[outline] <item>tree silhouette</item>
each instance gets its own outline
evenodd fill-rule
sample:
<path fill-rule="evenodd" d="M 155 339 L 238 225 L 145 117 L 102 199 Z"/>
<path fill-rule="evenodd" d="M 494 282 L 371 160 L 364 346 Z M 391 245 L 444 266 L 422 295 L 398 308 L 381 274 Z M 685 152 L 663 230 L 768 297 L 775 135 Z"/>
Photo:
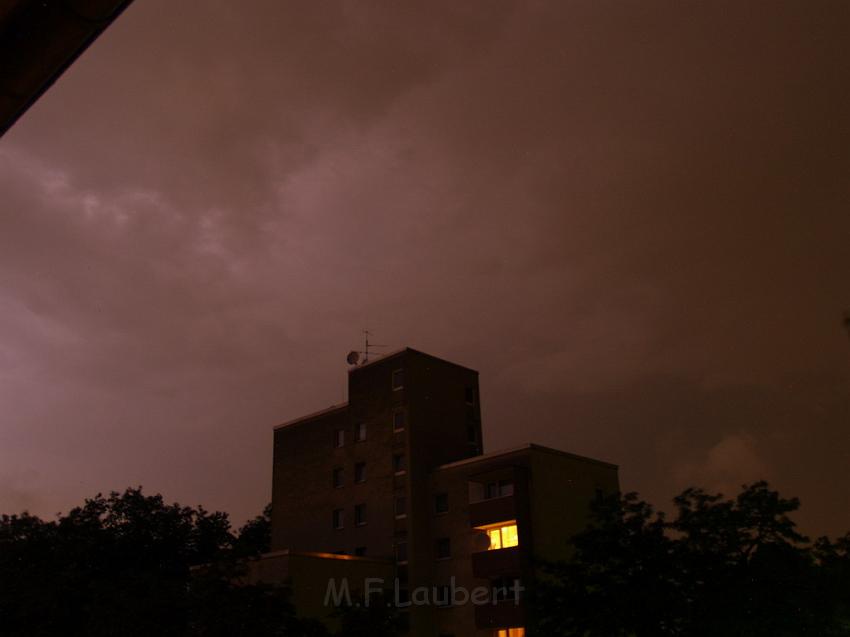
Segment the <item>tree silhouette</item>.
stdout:
<path fill-rule="evenodd" d="M 272 509 L 271 504 L 268 504 L 260 515 L 247 522 L 239 531 L 234 544 L 234 549 L 237 555 L 247 557 L 255 557 L 270 551 L 271 539 L 271 513 Z"/>
<path fill-rule="evenodd" d="M 601 498 L 594 504 L 593 525 L 572 539 L 574 557 L 571 561 L 543 565 L 547 575 L 538 581 L 532 594 L 531 620 L 541 634 L 592 637 L 632 636 L 765 637 L 808 635 L 831 636 L 850 635 L 850 534 L 835 543 L 823 537 L 813 544 L 797 532 L 789 515 L 799 508 L 799 500 L 783 498 L 763 481 L 745 487 L 733 500 L 692 488 L 675 498 L 676 518 L 670 523 L 634 494 Z"/>
<path fill-rule="evenodd" d="M 151 635 L 296 635 L 323 634 L 319 627 L 296 620 L 284 590 L 258 586 L 237 586 L 241 557 L 258 554 L 267 548 L 266 515 L 247 523 L 237 535 L 232 532 L 227 514 L 165 503 L 160 495 L 146 496 L 139 488 L 90 499 L 54 521 L 44 521 L 28 514 L 0 516 L 0 632 L 8 637 Z"/>

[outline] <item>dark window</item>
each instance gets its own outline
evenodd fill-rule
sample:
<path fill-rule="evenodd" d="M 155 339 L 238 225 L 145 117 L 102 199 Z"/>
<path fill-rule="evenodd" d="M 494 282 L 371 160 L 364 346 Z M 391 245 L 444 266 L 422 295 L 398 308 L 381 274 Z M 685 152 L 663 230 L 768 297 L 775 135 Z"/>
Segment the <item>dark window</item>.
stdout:
<path fill-rule="evenodd" d="M 366 423 L 358 423 L 355 428 L 355 440 L 359 442 L 366 441 L 367 431 Z"/>
<path fill-rule="evenodd" d="M 397 517 L 406 515 L 406 498 L 403 496 L 399 496 L 395 498 L 395 514 Z"/>
<path fill-rule="evenodd" d="M 442 585 L 438 586 L 434 592 L 434 602 L 436 606 L 447 606 L 451 605 L 451 593 L 449 585 Z"/>
<path fill-rule="evenodd" d="M 339 448 L 344 446 L 344 442 L 345 434 L 344 430 L 339 429 L 334 431 L 334 447 Z"/>
<path fill-rule="evenodd" d="M 393 391 L 403 389 L 404 385 L 404 369 L 399 369 L 392 372 L 392 387 Z"/>
<path fill-rule="evenodd" d="M 399 410 L 393 413 L 393 427 L 394 431 L 400 431 L 404 430 L 406 420 L 404 411 Z"/>
<path fill-rule="evenodd" d="M 408 558 L 407 546 L 407 542 L 405 541 L 403 542 L 397 542 L 396 547 L 396 560 L 399 562 L 407 562 Z"/>
<path fill-rule="evenodd" d="M 366 554 L 366 547 L 356 547 L 354 553 L 355 556 L 365 556 Z"/>
<path fill-rule="evenodd" d="M 441 513 L 445 513 L 449 510 L 448 497 L 448 493 L 441 493 L 436 495 L 435 496 L 435 512 L 439 514 Z"/>
<path fill-rule="evenodd" d="M 451 544 L 449 538 L 440 538 L 436 540 L 436 559 L 446 559 L 451 557 Z"/>
<path fill-rule="evenodd" d="M 495 602 L 498 601 L 512 601 L 518 598 L 521 592 L 519 589 L 520 585 L 520 579 L 513 577 L 501 577 L 491 580 L 491 600 Z"/>
<path fill-rule="evenodd" d="M 467 427 L 467 438 L 468 442 L 473 444 L 477 442 L 477 429 L 475 425 L 469 424 Z"/>
<path fill-rule="evenodd" d="M 393 454 L 393 468 L 395 473 L 398 473 L 406 471 L 406 467 L 405 456 L 402 454 Z"/>
<path fill-rule="evenodd" d="M 342 529 L 344 525 L 344 513 L 342 509 L 335 509 L 333 512 L 333 528 L 338 529 Z"/>
<path fill-rule="evenodd" d="M 366 524 L 366 504 L 359 504 L 355 505 L 354 512 L 354 522 L 356 526 L 361 526 Z"/>
<path fill-rule="evenodd" d="M 343 468 L 338 467 L 333 469 L 332 476 L 332 483 L 334 488 L 338 488 L 343 486 L 344 478 Z"/>
<path fill-rule="evenodd" d="M 400 583 L 405 584 L 408 582 L 409 574 L 408 567 L 405 565 L 398 565 L 396 571 L 397 577 Z"/>
<path fill-rule="evenodd" d="M 473 387 L 467 386 L 465 389 L 465 402 L 468 404 L 473 405 L 475 401 L 475 392 Z"/>
<path fill-rule="evenodd" d="M 355 464 L 354 471 L 354 479 L 356 483 L 361 483 L 365 482 L 366 478 L 365 476 L 366 464 L 365 462 L 359 462 Z"/>
<path fill-rule="evenodd" d="M 498 482 L 488 483 L 486 486 L 486 498 L 488 499 L 513 495 L 513 482 L 508 480 L 503 480 Z"/>

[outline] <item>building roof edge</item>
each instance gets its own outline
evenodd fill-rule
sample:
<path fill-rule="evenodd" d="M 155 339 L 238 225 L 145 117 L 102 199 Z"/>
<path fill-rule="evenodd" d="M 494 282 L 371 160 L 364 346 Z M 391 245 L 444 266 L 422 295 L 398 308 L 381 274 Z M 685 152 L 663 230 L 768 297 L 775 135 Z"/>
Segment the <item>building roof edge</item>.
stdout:
<path fill-rule="evenodd" d="M 348 402 L 344 402 L 316 411 L 294 419 L 289 420 L 275 426 L 274 430 L 288 427 L 312 420 L 319 417 L 347 408 L 349 404 Z"/>
<path fill-rule="evenodd" d="M 579 461 L 600 465 L 615 469 L 619 469 L 618 465 L 604 461 L 532 443 L 527 443 L 520 446 L 503 450 L 496 451 L 438 466 L 433 470 L 436 471 L 454 468 L 459 466 L 470 465 L 477 463 L 495 459 L 501 456 L 506 456 L 526 451 L 537 451 L 560 455 Z"/>

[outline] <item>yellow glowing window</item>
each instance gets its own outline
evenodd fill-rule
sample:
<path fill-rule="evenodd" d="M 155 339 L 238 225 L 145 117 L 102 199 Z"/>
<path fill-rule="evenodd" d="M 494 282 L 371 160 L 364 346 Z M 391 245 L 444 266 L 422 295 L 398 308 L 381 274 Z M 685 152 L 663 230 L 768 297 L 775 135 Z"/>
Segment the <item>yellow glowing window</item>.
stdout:
<path fill-rule="evenodd" d="M 516 522 L 504 523 L 483 528 L 489 539 L 489 546 L 488 550 L 496 550 L 518 546 L 518 534 Z"/>
<path fill-rule="evenodd" d="M 500 629 L 496 631 L 496 637 L 525 637 L 525 632 L 523 627 L 517 627 L 515 628 Z"/>

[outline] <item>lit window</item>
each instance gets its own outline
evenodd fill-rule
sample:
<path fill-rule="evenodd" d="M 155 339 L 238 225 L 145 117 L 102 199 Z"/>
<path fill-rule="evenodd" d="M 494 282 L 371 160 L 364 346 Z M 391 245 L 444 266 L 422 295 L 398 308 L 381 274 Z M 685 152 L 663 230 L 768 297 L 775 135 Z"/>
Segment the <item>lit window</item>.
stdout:
<path fill-rule="evenodd" d="M 366 440 L 367 428 L 365 423 L 357 423 L 355 430 L 355 441 L 361 442 Z"/>
<path fill-rule="evenodd" d="M 393 428 L 396 432 L 404 430 L 405 426 L 405 412 L 400 410 L 393 413 Z"/>
<path fill-rule="evenodd" d="M 356 483 L 361 483 L 365 482 L 366 478 L 365 474 L 366 466 L 366 462 L 359 462 L 355 464 L 354 471 L 354 479 Z"/>
<path fill-rule="evenodd" d="M 344 437 L 345 431 L 340 429 L 334 431 L 334 445 L 337 449 L 344 446 Z"/>
<path fill-rule="evenodd" d="M 403 389 L 404 383 L 404 369 L 399 369 L 392 372 L 392 390 L 395 391 Z"/>
<path fill-rule="evenodd" d="M 512 628 L 500 629 L 496 631 L 496 637 L 525 637 L 525 631 L 523 627 Z"/>
<path fill-rule="evenodd" d="M 489 546 L 488 550 L 496 550 L 518 546 L 519 542 L 518 537 L 517 525 L 515 521 L 512 521 L 478 528 L 486 533 L 489 539 Z"/>

